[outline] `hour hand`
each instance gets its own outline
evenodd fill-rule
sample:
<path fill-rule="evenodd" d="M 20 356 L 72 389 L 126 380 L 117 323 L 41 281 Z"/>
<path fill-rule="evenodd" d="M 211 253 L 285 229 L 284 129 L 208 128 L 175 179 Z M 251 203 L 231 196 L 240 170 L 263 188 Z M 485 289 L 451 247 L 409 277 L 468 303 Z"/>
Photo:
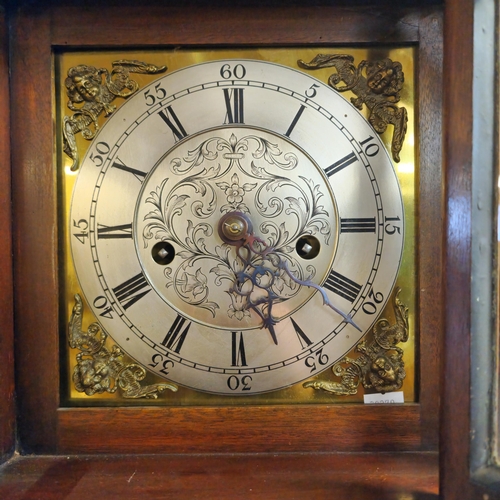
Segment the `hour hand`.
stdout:
<path fill-rule="evenodd" d="M 276 321 L 272 315 L 272 308 L 274 301 L 279 297 L 273 292 L 272 285 L 280 270 L 284 271 L 293 281 L 300 285 L 315 288 L 322 296 L 324 305 L 329 307 L 343 318 L 345 322 L 362 331 L 349 314 L 346 314 L 331 303 L 325 290 L 320 286 L 310 280 L 301 280 L 292 273 L 288 267 L 287 262 L 283 260 L 273 247 L 269 247 L 264 241 L 254 236 L 251 222 L 245 214 L 238 212 L 226 213 L 219 223 L 219 234 L 226 243 L 236 246 L 238 255 L 245 264 L 245 268 L 252 268 L 251 272 L 241 270 L 237 275 L 237 281 L 234 285 L 233 289 L 235 293 L 246 296 L 246 309 L 253 309 L 263 320 L 262 328 L 267 328 L 276 344 L 277 340 L 274 328 Z M 252 256 L 272 257 L 273 269 L 260 265 L 252 264 Z M 252 302 L 251 292 L 259 287 L 267 295 Z M 241 287 L 250 282 L 250 292 L 246 293 L 242 292 Z M 264 304 L 268 307 L 265 315 L 259 306 Z"/>
<path fill-rule="evenodd" d="M 231 212 L 224 215 L 219 222 L 218 232 L 223 241 L 236 247 L 238 256 L 244 264 L 244 270 L 236 272 L 236 280 L 233 286 L 233 292 L 245 298 L 246 302 L 245 308 L 253 310 L 262 320 L 262 328 L 266 328 L 269 332 L 274 343 L 279 344 L 274 327 L 277 322 L 272 315 L 273 302 L 279 297 L 272 290 L 277 274 L 277 269 L 264 266 L 259 258 L 264 258 L 272 249 L 262 240 L 254 235 L 251 221 L 246 215 L 240 212 Z M 257 292 L 258 299 L 252 299 L 253 292 Z"/>
<path fill-rule="evenodd" d="M 272 291 L 272 286 L 274 281 L 275 271 L 264 266 L 258 265 L 253 266 L 250 261 L 250 256 L 243 258 L 240 253 L 241 247 L 238 247 L 238 254 L 242 260 L 246 263 L 245 268 L 251 267 L 251 272 L 244 270 L 236 273 L 237 278 L 232 288 L 232 292 L 245 298 L 245 308 L 253 310 L 262 320 L 262 324 L 261 328 L 266 328 L 269 332 L 275 344 L 278 344 L 277 338 L 274 327 L 277 322 L 272 313 L 273 301 L 279 297 Z M 252 299 L 251 294 L 257 289 L 266 292 L 255 300 Z M 247 248 L 249 254 L 251 251 Z"/>

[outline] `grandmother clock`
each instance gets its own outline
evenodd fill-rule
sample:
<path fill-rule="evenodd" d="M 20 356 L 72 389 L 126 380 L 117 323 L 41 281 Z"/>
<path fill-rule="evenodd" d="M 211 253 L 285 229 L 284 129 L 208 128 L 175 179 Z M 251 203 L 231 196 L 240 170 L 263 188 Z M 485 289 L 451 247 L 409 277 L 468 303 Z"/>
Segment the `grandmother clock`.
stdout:
<path fill-rule="evenodd" d="M 124 2 L 119 5 L 64 3 L 43 6 L 27 3 L 12 10 L 12 145 L 19 413 L 19 438 L 23 451 L 42 453 L 162 453 L 388 451 L 437 450 L 441 290 L 441 13 L 438 7 L 331 6 L 323 4 L 194 4 L 154 3 L 146 8 Z M 365 374 L 373 387 L 400 390 L 401 342 L 408 329 L 407 308 L 399 297 L 411 298 L 410 326 L 415 347 L 405 366 L 412 375 L 404 391 L 411 394 L 403 404 L 366 405 L 351 396 Z M 406 111 L 399 99 L 404 79 L 412 85 Z M 108 398 L 110 386 L 103 372 L 112 370 L 118 401 Z M 393 326 L 394 336 L 361 340 Z M 83 136 L 93 123 L 100 128 L 90 143 Z M 409 185 L 400 182 L 405 167 L 415 172 Z M 141 390 L 149 399 L 132 399 Z M 331 379 L 315 374 L 322 367 Z M 400 274 L 410 260 L 410 272 Z"/>

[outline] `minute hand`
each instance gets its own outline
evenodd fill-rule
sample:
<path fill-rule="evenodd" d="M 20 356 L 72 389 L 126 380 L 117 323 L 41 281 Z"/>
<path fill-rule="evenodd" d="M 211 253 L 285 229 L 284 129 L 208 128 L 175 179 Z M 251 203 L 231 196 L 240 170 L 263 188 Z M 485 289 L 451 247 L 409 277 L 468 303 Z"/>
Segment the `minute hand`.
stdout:
<path fill-rule="evenodd" d="M 290 271 L 288 267 L 287 262 L 278 257 L 278 268 L 283 269 L 292 280 L 300 285 L 314 288 L 319 291 L 322 296 L 324 305 L 328 306 L 335 311 L 335 312 L 343 317 L 345 321 L 353 326 L 361 332 L 362 331 L 354 321 L 350 315 L 343 312 L 332 304 L 329 299 L 324 289 L 320 286 L 310 280 L 303 281 L 298 278 Z"/>
<path fill-rule="evenodd" d="M 261 239 L 252 234 L 248 234 L 246 242 L 250 251 L 256 254 L 263 256 L 271 254 L 278 258 L 276 266 L 280 269 L 284 270 L 286 273 L 293 281 L 302 286 L 311 287 L 319 291 L 322 296 L 324 305 L 328 306 L 338 314 L 343 317 L 345 321 L 355 327 L 358 331 L 362 332 L 361 328 L 355 323 L 350 315 L 346 314 L 331 303 L 324 289 L 320 286 L 310 280 L 301 280 L 294 275 L 290 270 L 286 261 L 282 260 L 274 247 L 270 247 Z M 259 243 L 264 247 L 264 251 L 257 251 L 255 248 L 255 242 Z"/>

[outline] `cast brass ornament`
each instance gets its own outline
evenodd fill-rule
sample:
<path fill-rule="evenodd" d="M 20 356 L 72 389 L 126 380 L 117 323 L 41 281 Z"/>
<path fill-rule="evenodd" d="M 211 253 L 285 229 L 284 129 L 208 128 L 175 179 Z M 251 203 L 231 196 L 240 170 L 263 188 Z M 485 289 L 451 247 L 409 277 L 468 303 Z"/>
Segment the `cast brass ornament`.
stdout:
<path fill-rule="evenodd" d="M 394 126 L 391 148 L 393 160 L 399 163 L 400 159 L 399 154 L 403 145 L 407 127 L 407 113 L 406 108 L 397 106 L 404 80 L 404 75 L 401 64 L 388 58 L 374 61 L 363 61 L 355 68 L 353 56 L 345 54 L 336 55 L 318 54 L 311 62 L 307 63 L 302 60 L 298 60 L 298 66 L 307 69 L 316 69 L 334 67 L 337 72 L 331 75 L 328 81 L 329 85 L 339 92 L 352 91 L 357 97 L 350 100 L 360 111 L 365 103 L 370 112 L 368 120 L 378 134 L 385 133 L 388 123 Z M 342 81 L 346 85 L 339 85 Z"/>
<path fill-rule="evenodd" d="M 97 322 L 91 323 L 86 332 L 82 331 L 83 304 L 80 296 L 76 293 L 74 306 L 69 322 L 69 347 L 81 350 L 76 356 L 77 364 L 74 369 L 72 377 L 76 390 L 90 396 L 97 394 L 116 392 L 119 386 L 124 398 L 131 399 L 137 399 L 142 398 L 155 399 L 165 390 L 177 391 L 177 386 L 171 383 L 166 383 L 141 386 L 140 381 L 146 377 L 146 370 L 135 363 L 125 364 L 122 359 L 124 354 L 122 350 L 115 345 L 109 350 L 105 345 L 108 334 L 101 329 Z"/>
<path fill-rule="evenodd" d="M 396 321 L 393 325 L 385 318 L 380 318 L 372 329 L 374 340 L 369 343 L 365 340 L 359 343 L 355 350 L 362 354 L 355 359 L 344 357 L 333 366 L 332 370 L 335 376 L 340 378 L 340 382 L 316 380 L 304 383 L 303 387 L 323 390 L 339 396 L 356 395 L 360 382 L 365 389 L 373 389 L 380 393 L 390 392 L 399 390 L 402 386 L 406 373 L 404 369 L 403 351 L 397 344 L 408 341 L 408 309 L 400 300 L 398 296 L 402 289 L 398 288 L 394 292 L 393 305 Z"/>
<path fill-rule="evenodd" d="M 99 129 L 98 118 L 103 111 L 106 117 L 115 112 L 116 106 L 111 102 L 117 97 L 128 98 L 140 89 L 138 83 L 128 77 L 130 73 L 155 74 L 166 71 L 166 66 L 157 66 L 135 60 L 120 60 L 112 62 L 113 69 L 109 73 L 108 69 L 85 65 L 72 66 L 68 71 L 68 76 L 65 81 L 66 92 L 69 99 L 67 105 L 75 114 L 63 117 L 63 150 L 73 161 L 71 168 L 73 172 L 78 169 L 79 157 L 76 142 L 75 135 L 81 132 L 83 137 L 88 140 L 92 140 Z"/>
<path fill-rule="evenodd" d="M 75 273 L 99 326 L 138 365 L 187 389 L 211 394 L 244 397 L 284 390 L 334 365 L 365 336 L 390 298 L 400 266 L 404 242 L 405 216 L 398 176 L 381 140 L 361 114 L 335 90 L 302 71 L 266 61 L 230 58 L 194 64 L 172 72 L 141 88 L 114 112 L 92 141 L 74 182 L 67 228 Z M 114 357 L 108 339 L 104 358 Z M 81 355 L 88 361 L 90 369 L 98 356 Z M 98 343 L 103 334 L 86 333 Z"/>

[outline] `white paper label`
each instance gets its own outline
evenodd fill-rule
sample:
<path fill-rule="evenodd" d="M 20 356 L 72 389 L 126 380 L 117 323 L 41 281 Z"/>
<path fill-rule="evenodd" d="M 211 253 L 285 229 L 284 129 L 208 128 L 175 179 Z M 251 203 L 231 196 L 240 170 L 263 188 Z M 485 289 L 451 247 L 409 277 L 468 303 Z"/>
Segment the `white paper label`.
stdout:
<path fill-rule="evenodd" d="M 387 404 L 400 403 L 404 403 L 404 395 L 402 390 L 397 392 L 391 392 L 383 394 L 364 394 L 364 404 Z"/>

